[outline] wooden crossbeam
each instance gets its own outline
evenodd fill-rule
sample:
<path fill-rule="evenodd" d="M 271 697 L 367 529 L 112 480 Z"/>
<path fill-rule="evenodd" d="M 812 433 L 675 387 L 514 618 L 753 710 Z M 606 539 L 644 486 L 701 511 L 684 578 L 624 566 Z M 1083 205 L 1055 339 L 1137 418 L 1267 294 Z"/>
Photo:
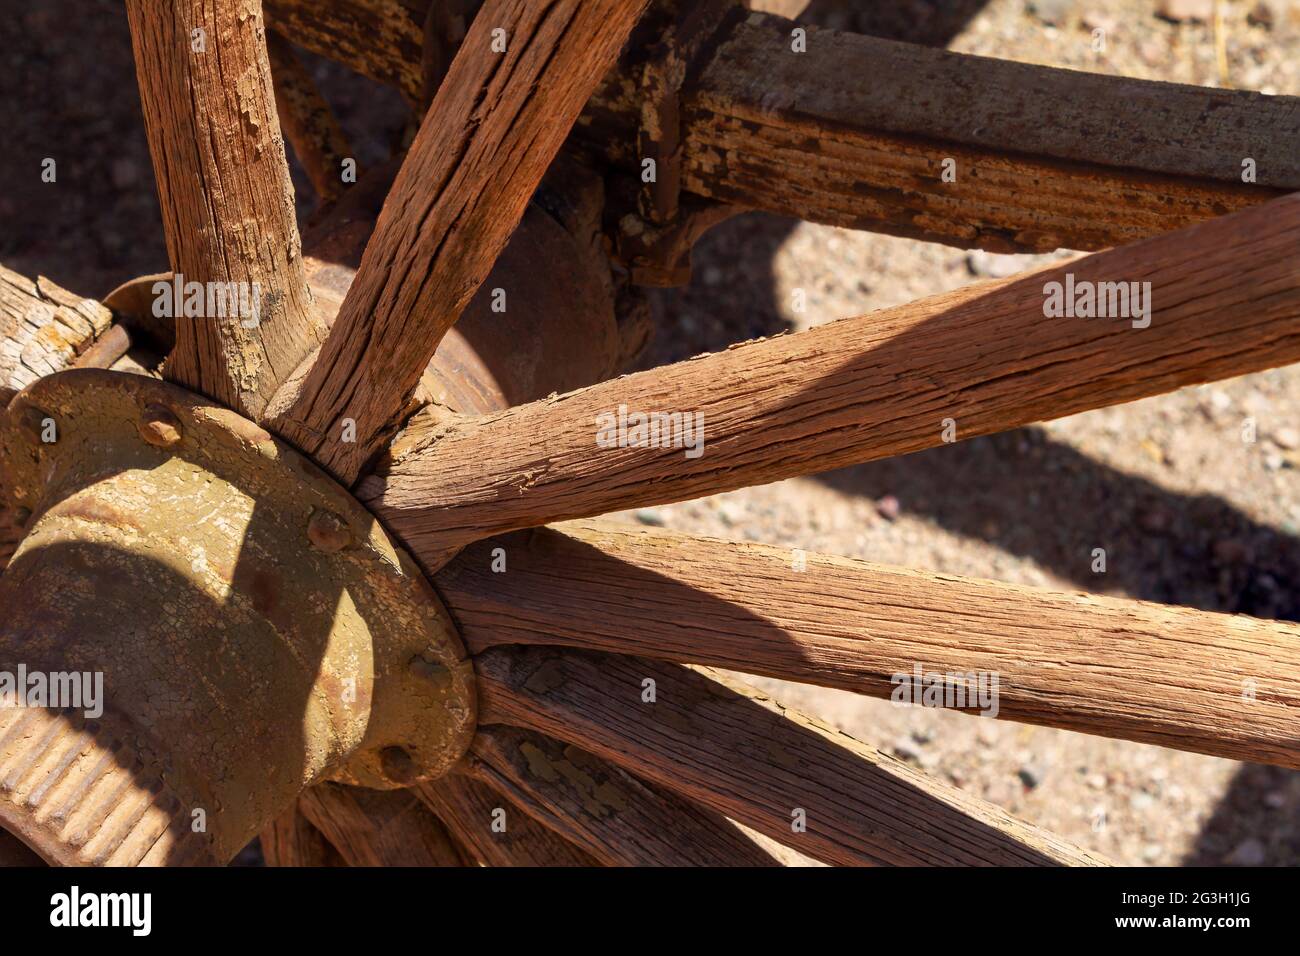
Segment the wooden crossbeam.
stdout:
<path fill-rule="evenodd" d="M 1300 360 L 1300 194 L 1143 242 L 787 336 L 755 342 L 479 418 L 422 421 L 396 444 L 386 472 L 362 481 L 358 493 L 429 567 L 436 567 L 450 551 L 488 533 L 687 499 L 889 457 Z M 1148 319 L 1137 317 L 1138 294 L 1129 305 L 1133 318 L 1048 317 L 1052 300 L 1089 288 L 1103 291 L 1109 283 L 1135 284 Z M 678 413 L 677 425 L 655 440 L 623 414 Z"/>
<path fill-rule="evenodd" d="M 500 726 L 479 728 L 472 746 L 473 758 L 466 771 L 607 866 L 774 866 L 777 861 L 721 815 L 695 806 L 670 791 L 650 784 L 582 749 L 533 732 Z"/>
<path fill-rule="evenodd" d="M 472 654 L 498 644 L 552 644 L 714 666 L 753 673 L 923 704 L 926 687 L 937 687 L 929 702 L 973 713 L 1300 769 L 1300 747 L 1294 715 L 1300 710 L 1300 625 L 1092 595 L 1062 593 L 754 544 L 720 541 L 608 522 L 574 522 L 498 538 L 469 547 L 438 575 L 438 584 Z M 503 549 L 507 574 L 492 571 L 497 547 Z M 958 675 L 947 684 L 931 675 Z"/>
<path fill-rule="evenodd" d="M 1078 72 L 955 53 L 837 31 L 807 28 L 807 53 L 793 51 L 792 22 L 777 16 L 756 13 L 725 25 L 681 92 L 683 185 L 692 193 L 799 218 L 1000 251 L 1093 250 L 1158 234 L 1300 189 L 1300 99 Z M 376 0 L 268 0 L 269 15 L 284 22 L 310 48 L 402 90 L 413 102 L 419 97 L 419 15 L 413 4 Z M 611 162 L 639 172 L 638 132 L 644 97 L 637 78 L 648 51 L 634 48 L 596 93 L 575 130 L 580 140 Z M 945 159 L 954 160 L 955 181 L 944 181 Z M 1242 181 L 1250 159 L 1255 181 Z M 372 24 L 368 34 L 354 29 L 358 21 Z"/>
<path fill-rule="evenodd" d="M 127 6 L 140 91 L 172 271 L 202 289 L 200 316 L 185 307 L 190 293 L 175 296 L 176 346 L 167 362 L 167 377 L 258 420 L 275 390 L 319 343 L 325 326 L 315 312 L 303 269 L 291 184 L 275 106 L 260 0 L 129 0 Z"/>
<path fill-rule="evenodd" d="M 713 674 L 638 658 L 541 648 L 496 648 L 476 656 L 482 721 L 528 728 L 571 742 L 817 859 L 840 865 L 1096 865 L 1101 860 L 1010 816 L 998 808 L 935 780 L 830 728 Z"/>
<path fill-rule="evenodd" d="M 308 371 L 299 374 L 275 403 L 273 426 L 348 485 L 400 424 L 420 377 L 441 340 L 487 276 L 591 91 L 614 61 L 647 0 L 560 0 L 546 5 L 519 0 L 487 0 L 461 46 L 389 194 L 354 279 L 325 342 Z"/>

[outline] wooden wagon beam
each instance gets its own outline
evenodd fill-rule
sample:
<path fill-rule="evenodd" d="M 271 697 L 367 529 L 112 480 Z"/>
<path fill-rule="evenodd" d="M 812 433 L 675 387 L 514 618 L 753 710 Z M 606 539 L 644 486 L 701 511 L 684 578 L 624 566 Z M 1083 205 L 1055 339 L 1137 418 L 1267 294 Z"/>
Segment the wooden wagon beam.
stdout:
<path fill-rule="evenodd" d="M 325 342 L 312 363 L 276 400 L 273 426 L 348 485 L 400 424 L 420 377 L 441 340 L 484 280 L 592 90 L 614 61 L 647 0 L 561 0 L 547 5 L 517 0 L 487 0 L 463 42 L 387 198 L 356 275 Z"/>
<path fill-rule="evenodd" d="M 1092 865 L 1102 861 L 983 802 L 937 781 L 824 725 L 796 713 L 718 675 L 638 658 L 542 648 L 497 648 L 476 657 L 482 721 L 532 729 L 573 743 L 814 858 L 835 864 L 966 865 Z"/>
<path fill-rule="evenodd" d="M 807 27 L 807 53 L 793 52 L 790 20 L 756 12 L 740 22 L 728 21 L 684 84 L 680 96 L 683 186 L 688 192 L 811 220 L 1002 251 L 1071 248 L 1089 250 L 1129 242 L 1273 198 L 1279 191 L 1300 189 L 1300 161 L 1293 146 L 1300 135 L 1300 99 L 1092 74 L 955 53 L 843 32 Z M 269 15 L 282 19 L 307 47 L 399 88 L 413 103 L 420 96 L 419 11 L 397 0 L 341 0 L 309 5 L 299 0 L 268 0 Z M 634 48 L 599 89 L 578 123 L 575 137 L 616 164 L 639 171 L 638 137 L 644 93 L 639 83 L 647 51 Z M 945 181 L 945 159 L 953 160 L 954 181 Z M 358 22 L 383 25 L 363 33 L 353 29 Z M 1248 159 L 1254 179 L 1244 182 Z"/>
<path fill-rule="evenodd" d="M 499 792 L 464 774 L 454 773 L 437 780 L 419 785 L 412 790 L 446 825 L 472 860 L 483 866 L 599 866 L 594 857 L 572 844 L 503 797 Z"/>
<path fill-rule="evenodd" d="M 552 644 L 714 666 L 890 698 L 925 703 L 916 673 L 962 676 L 961 708 L 972 713 L 1300 769 L 1300 746 L 1294 716 L 1300 708 L 1300 625 L 1129 600 L 1056 592 L 753 544 L 720 541 L 607 522 L 571 523 L 484 541 L 467 549 L 438 575 L 438 584 L 472 654 L 498 644 Z M 495 548 L 504 549 L 507 574 L 492 572 Z M 957 698 L 939 686 L 936 706 L 955 706 Z"/>
<path fill-rule="evenodd" d="M 777 861 L 721 815 L 698 807 L 667 790 L 641 780 L 626 771 L 572 745 L 533 732 L 499 726 L 478 728 L 466 773 L 500 793 L 567 840 L 607 866 L 773 866 Z"/>
<path fill-rule="evenodd" d="M 393 448 L 393 462 L 361 483 L 357 494 L 432 568 L 448 552 L 487 533 L 683 500 L 903 454 L 1300 360 L 1300 194 L 1143 242 L 787 336 L 756 342 L 485 416 L 414 424 Z M 1099 287 L 1105 300 L 1109 283 L 1123 284 L 1133 318 L 1048 317 L 1053 302 Z M 678 414 L 660 441 L 628 415 Z"/>
<path fill-rule="evenodd" d="M 172 271 L 201 290 L 193 308 L 187 285 L 170 304 L 176 319 L 176 346 L 168 360 L 166 374 L 171 379 L 258 420 L 275 389 L 320 342 L 324 326 L 314 311 L 303 267 L 290 178 L 274 100 L 260 0 L 130 0 L 127 4 L 137 73 Z"/>

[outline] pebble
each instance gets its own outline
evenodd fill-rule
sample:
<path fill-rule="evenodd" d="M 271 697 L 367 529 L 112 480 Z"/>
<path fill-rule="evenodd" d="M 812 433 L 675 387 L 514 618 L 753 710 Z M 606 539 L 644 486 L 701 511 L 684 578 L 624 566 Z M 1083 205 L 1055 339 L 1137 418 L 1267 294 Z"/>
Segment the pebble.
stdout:
<path fill-rule="evenodd" d="M 931 730 L 927 728 L 912 729 L 911 736 L 914 741 L 919 744 L 928 744 L 933 738 L 933 734 Z"/>
<path fill-rule="evenodd" d="M 891 522 L 895 521 L 899 517 L 901 510 L 901 506 L 899 501 L 894 495 L 885 495 L 876 501 L 876 511 L 883 518 Z"/>
<path fill-rule="evenodd" d="M 1271 809 L 1280 809 L 1285 805 L 1286 801 L 1284 795 L 1279 792 L 1273 791 L 1265 795 L 1264 800 L 1265 805 Z"/>
<path fill-rule="evenodd" d="M 993 253 L 982 250 L 973 250 L 966 255 L 966 264 L 969 272 L 974 276 L 992 278 L 1007 278 L 1026 269 L 1025 256 Z"/>
<path fill-rule="evenodd" d="M 1275 15 L 1271 6 L 1264 0 L 1258 0 L 1247 14 L 1247 22 L 1254 26 L 1262 26 L 1270 30 L 1275 22 Z"/>
<path fill-rule="evenodd" d="M 1272 441 L 1282 449 L 1293 450 L 1300 448 L 1300 432 L 1293 428 L 1288 427 L 1284 427 L 1273 431 L 1271 435 Z"/>
<path fill-rule="evenodd" d="M 1142 855 L 1143 860 L 1148 863 L 1153 863 L 1160 858 L 1164 851 L 1162 845 L 1154 843 L 1143 846 Z"/>
<path fill-rule="evenodd" d="M 635 512 L 635 519 L 642 524 L 651 526 L 660 527 L 664 526 L 664 521 L 660 513 L 654 509 L 643 509 Z"/>
<path fill-rule="evenodd" d="M 892 745 L 892 751 L 895 756 L 905 761 L 915 763 L 919 763 L 921 755 L 919 748 L 913 745 L 911 741 L 906 738 L 901 738 Z"/>
<path fill-rule="evenodd" d="M 1213 0 L 1159 0 L 1156 11 L 1158 16 L 1171 21 L 1178 22 L 1196 21 L 1206 22 L 1211 19 L 1213 12 Z"/>
<path fill-rule="evenodd" d="M 1105 776 L 1099 773 L 1095 773 L 1087 776 L 1085 781 L 1088 787 L 1095 790 L 1100 790 L 1105 788 L 1107 782 Z"/>
<path fill-rule="evenodd" d="M 1131 807 L 1134 811 L 1141 812 L 1147 811 L 1154 805 L 1156 801 L 1151 795 L 1139 791 L 1132 794 L 1129 801 Z"/>
<path fill-rule="evenodd" d="M 1250 867 L 1261 866 L 1266 860 L 1266 849 L 1261 841 L 1252 837 L 1243 841 L 1225 858 L 1225 862 L 1231 865 Z"/>
<path fill-rule="evenodd" d="M 1074 4 L 1073 0 L 1029 0 L 1027 8 L 1039 21 L 1052 26 L 1061 26 L 1068 21 Z"/>
<path fill-rule="evenodd" d="M 1045 769 L 1040 765 L 1031 763 L 1023 765 L 1018 771 L 1017 775 L 1024 786 L 1031 790 L 1037 788 L 1042 782 L 1045 776 Z"/>

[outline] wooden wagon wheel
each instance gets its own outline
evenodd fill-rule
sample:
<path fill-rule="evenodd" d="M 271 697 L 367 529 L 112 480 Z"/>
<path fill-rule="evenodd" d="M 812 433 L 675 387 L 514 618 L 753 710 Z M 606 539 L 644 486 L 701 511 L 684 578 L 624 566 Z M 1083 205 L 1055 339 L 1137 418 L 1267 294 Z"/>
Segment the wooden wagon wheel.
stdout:
<path fill-rule="evenodd" d="M 716 667 L 889 696 L 913 669 L 1001 676 L 999 717 L 1299 768 L 1300 628 L 1292 624 L 1000 584 L 590 520 L 608 512 L 677 501 L 908 452 L 966 438 L 1300 360 L 1300 195 L 1300 104 L 1294 99 L 1086 76 L 803 28 L 721 2 L 486 0 L 485 4 L 374 0 L 266 0 L 270 22 L 286 36 L 431 104 L 390 189 L 382 170 L 340 189 L 328 172 L 347 157 L 337 127 L 284 43 L 268 42 L 258 2 L 127 0 L 173 276 L 127 284 L 101 304 L 5 271 L 0 285 L 9 407 L 3 443 L 10 562 L 0 582 L 0 668 L 103 673 L 103 714 L 39 707 L 0 709 L 0 824 L 51 863 L 225 863 L 259 830 L 270 862 L 316 864 L 771 864 L 765 837 L 825 863 L 1094 864 L 1098 858 L 733 682 Z M 742 206 L 989 249 L 1105 249 L 1037 272 L 614 379 L 642 332 L 625 306 L 636 285 L 682 282 L 697 234 Z M 1048 287 L 1149 282 L 1150 322 L 1045 318 Z M 322 195 L 344 194 L 302 248 L 280 130 L 285 129 Z M 162 379 L 122 371 L 129 341 L 170 352 Z M 213 318 L 210 289 L 255 289 L 256 308 Z M 173 295 L 174 326 L 151 315 L 159 295 Z M 864 57 L 874 62 L 870 87 L 850 81 Z M 652 412 L 664 435 L 638 431 Z"/>

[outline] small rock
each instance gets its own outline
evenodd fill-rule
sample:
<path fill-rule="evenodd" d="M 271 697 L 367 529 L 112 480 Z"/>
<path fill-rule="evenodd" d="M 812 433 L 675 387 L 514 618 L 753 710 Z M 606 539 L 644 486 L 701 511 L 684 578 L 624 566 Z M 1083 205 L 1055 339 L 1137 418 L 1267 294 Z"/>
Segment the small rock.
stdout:
<path fill-rule="evenodd" d="M 1152 843 L 1144 846 L 1142 852 L 1142 857 L 1145 862 L 1149 863 L 1153 863 L 1160 858 L 1163 853 L 1163 847 L 1159 844 Z"/>
<path fill-rule="evenodd" d="M 1260 26 L 1271 30 L 1275 22 L 1275 15 L 1272 8 L 1266 0 L 1259 0 L 1247 14 L 1247 22 L 1254 26 Z"/>
<path fill-rule="evenodd" d="M 885 495 L 876 502 L 876 511 L 883 518 L 891 522 L 895 521 L 899 517 L 901 510 L 901 506 L 897 498 L 892 495 Z"/>
<path fill-rule="evenodd" d="M 1271 809 L 1280 809 L 1285 805 L 1286 801 L 1284 795 L 1276 790 L 1265 795 L 1264 800 L 1265 805 Z"/>
<path fill-rule="evenodd" d="M 933 739 L 933 735 L 932 731 L 926 728 L 912 729 L 911 736 L 914 741 L 919 744 L 927 744 Z"/>
<path fill-rule="evenodd" d="M 966 255 L 967 270 L 974 276 L 992 278 L 1005 278 L 1023 271 L 1026 266 L 1023 256 L 993 253 L 982 250 L 973 250 Z"/>
<path fill-rule="evenodd" d="M 1224 860 L 1230 865 L 1250 867 L 1262 866 L 1266 858 L 1266 850 L 1262 842 L 1255 838 L 1249 838 L 1240 843 Z"/>
<path fill-rule="evenodd" d="M 911 741 L 905 738 L 901 738 L 893 744 L 892 749 L 893 754 L 902 760 L 913 763 L 919 763 L 921 755 L 921 751 L 911 743 Z"/>
<path fill-rule="evenodd" d="M 635 512 L 635 517 L 638 522 L 645 525 L 660 527 L 664 526 L 664 520 L 658 511 L 654 509 L 643 509 Z"/>
<path fill-rule="evenodd" d="M 1100 790 L 1105 788 L 1107 782 L 1105 776 L 1099 773 L 1095 773 L 1087 776 L 1086 783 L 1089 788 L 1096 790 Z"/>
<path fill-rule="evenodd" d="M 1155 800 L 1151 795 L 1141 792 L 1136 792 L 1131 795 L 1129 800 L 1130 806 L 1134 811 L 1141 812 L 1148 810 L 1155 804 Z"/>
<path fill-rule="evenodd" d="M 1068 20 L 1074 5 L 1073 0 L 1029 0 L 1026 7 L 1039 21 L 1052 26 L 1061 26 Z"/>
<path fill-rule="evenodd" d="M 1032 790 L 1039 786 L 1042 782 L 1045 776 L 1045 769 L 1040 765 L 1031 763 L 1023 765 L 1017 772 L 1017 775 L 1024 786 L 1028 789 Z"/>
<path fill-rule="evenodd" d="M 1294 450 L 1300 447 L 1300 432 L 1293 428 L 1287 427 L 1283 427 L 1272 432 L 1271 437 L 1272 441 L 1281 448 L 1287 450 Z"/>
<path fill-rule="evenodd" d="M 1213 0 L 1159 0 L 1156 11 L 1157 15 L 1164 19 L 1176 22 L 1186 22 L 1190 21 L 1207 22 L 1212 18 L 1213 10 Z"/>
<path fill-rule="evenodd" d="M 1088 11 L 1083 14 L 1081 23 L 1087 31 L 1100 30 L 1109 35 L 1114 34 L 1118 29 L 1118 20 L 1113 17 L 1097 11 Z"/>

